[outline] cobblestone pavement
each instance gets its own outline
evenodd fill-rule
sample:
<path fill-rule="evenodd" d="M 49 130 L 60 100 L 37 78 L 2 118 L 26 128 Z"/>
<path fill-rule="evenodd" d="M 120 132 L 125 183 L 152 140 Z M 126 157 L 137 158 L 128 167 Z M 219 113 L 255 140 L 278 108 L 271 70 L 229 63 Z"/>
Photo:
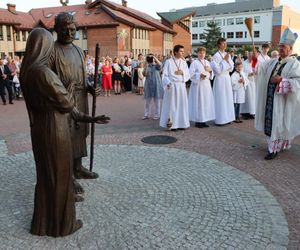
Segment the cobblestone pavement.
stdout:
<path fill-rule="evenodd" d="M 155 147 L 115 145 L 107 146 L 98 145 L 95 151 L 95 171 L 99 173 L 100 178 L 96 180 L 83 182 L 86 191 L 85 202 L 78 205 L 78 218 L 82 218 L 84 225 L 83 229 L 71 236 L 61 239 L 55 239 L 48 237 L 33 237 L 28 233 L 33 204 L 34 174 L 34 164 L 31 152 L 5 157 L 0 160 L 10 167 L 1 172 L 1 182 L 4 187 L 4 191 L 1 195 L 1 200 L 7 201 L 0 206 L 2 216 L 0 222 L 2 249 L 22 249 L 24 245 L 28 249 L 192 249 L 284 249 L 288 243 L 288 228 L 283 211 L 273 196 L 257 181 L 252 177 L 228 165 L 208 157 L 199 154 L 176 149 Z M 23 183 L 22 187 L 16 187 L 15 182 Z"/>
<path fill-rule="evenodd" d="M 84 220 L 84 228 L 74 236 L 55 240 L 33 237 L 27 233 L 32 211 L 34 180 L 35 171 L 32 159 L 27 115 L 23 102 L 15 102 L 15 105 L 0 107 L 0 148 L 1 152 L 0 183 L 1 191 L 10 187 L 5 197 L 12 196 L 11 203 L 1 203 L 0 226 L 0 242 L 15 242 L 15 248 L 25 246 L 24 241 L 36 250 L 41 244 L 40 240 L 50 248 L 58 248 L 105 249 L 109 246 L 113 249 L 129 249 L 135 245 L 137 249 L 198 249 L 204 248 L 219 249 L 285 249 L 288 243 L 288 249 L 300 249 L 300 149 L 300 138 L 295 138 L 292 149 L 282 153 L 273 161 L 266 161 L 262 159 L 266 151 L 265 137 L 254 130 L 252 120 L 223 127 L 211 126 L 207 129 L 199 129 L 192 127 L 187 130 L 174 133 L 160 129 L 156 120 L 141 120 L 143 107 L 142 99 L 138 96 L 128 94 L 109 98 L 99 97 L 97 105 L 98 113 L 110 114 L 112 120 L 109 125 L 96 125 L 97 163 L 108 162 L 96 168 L 102 178 L 96 181 L 86 181 L 82 183 L 87 190 L 85 202 L 77 206 L 78 216 Z M 140 141 L 145 136 L 157 134 L 171 135 L 179 139 L 176 143 L 160 147 L 146 145 Z M 88 239 L 88 233 L 98 236 L 86 245 L 77 244 L 78 239 Z M 11 216 L 14 218 L 14 223 L 1 223 Z M 117 147 L 119 153 L 116 157 L 113 145 L 131 145 Z M 138 245 L 143 234 L 149 236 L 142 241 L 142 245 Z M 241 238 L 249 243 L 246 248 L 242 245 Z M 147 157 L 147 151 L 153 152 L 155 157 Z M 157 168 L 161 163 L 167 166 L 163 169 Z M 97 219 L 93 221 L 92 216 L 95 210 Z M 28 174 L 26 178 L 21 178 L 24 171 Z M 175 223 L 182 219 L 182 227 Z M 288 224 L 289 234 L 285 226 L 285 218 Z M 152 163 L 157 157 L 159 164 Z M 169 167 L 168 162 L 173 163 L 173 168 Z M 284 216 L 279 208 L 283 208 Z M 240 230 L 246 226 L 246 231 Z M 169 178 L 163 176 L 167 173 Z M 102 151 L 107 153 L 103 156 Z M 217 211 L 212 209 L 218 207 Z"/>

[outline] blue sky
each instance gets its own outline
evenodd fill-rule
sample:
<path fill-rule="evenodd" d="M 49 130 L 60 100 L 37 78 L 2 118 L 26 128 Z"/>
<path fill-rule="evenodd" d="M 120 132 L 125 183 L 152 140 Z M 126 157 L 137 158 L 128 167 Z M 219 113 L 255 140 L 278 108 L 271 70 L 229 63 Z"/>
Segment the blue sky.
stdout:
<path fill-rule="evenodd" d="M 128 6 L 139 10 L 147 13 L 157 18 L 156 12 L 165 12 L 171 9 L 178 9 L 186 7 L 207 5 L 205 4 L 210 3 L 221 3 L 234 2 L 234 0 L 151 0 L 144 1 L 146 0 L 128 0 Z M 0 3 L 0 8 L 6 8 L 6 3 L 8 2 L 16 4 L 17 11 L 24 11 L 26 12 L 33 8 L 36 8 L 58 6 L 60 5 L 60 0 L 46 0 L 40 1 L 36 0 L 32 1 L 16 0 L 9 0 L 5 1 L 1 0 Z M 281 0 L 281 4 L 287 5 L 300 13 L 300 7 L 299 0 Z M 82 4 L 86 1 L 84 0 L 69 0 L 69 5 Z M 121 3 L 121 0 L 113 0 L 114 2 Z"/>

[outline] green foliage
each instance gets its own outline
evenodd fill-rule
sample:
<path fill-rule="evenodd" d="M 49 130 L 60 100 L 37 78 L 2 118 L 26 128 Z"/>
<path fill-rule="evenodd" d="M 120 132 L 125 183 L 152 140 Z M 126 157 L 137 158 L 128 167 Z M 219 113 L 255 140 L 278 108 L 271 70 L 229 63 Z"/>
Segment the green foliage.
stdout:
<path fill-rule="evenodd" d="M 201 45 L 205 47 L 207 50 L 207 54 L 213 55 L 217 50 L 218 49 L 217 45 L 217 41 L 221 36 L 221 28 L 213 21 L 207 23 L 207 29 L 205 29 L 204 36 L 204 41 Z"/>

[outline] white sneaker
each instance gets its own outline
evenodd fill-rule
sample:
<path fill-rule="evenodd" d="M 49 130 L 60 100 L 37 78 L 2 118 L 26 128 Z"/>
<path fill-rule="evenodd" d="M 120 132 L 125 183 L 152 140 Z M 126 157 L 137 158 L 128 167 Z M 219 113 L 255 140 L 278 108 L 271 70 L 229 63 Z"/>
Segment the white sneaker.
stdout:
<path fill-rule="evenodd" d="M 143 120 L 149 119 L 149 117 L 147 116 L 143 116 L 142 119 Z"/>
<path fill-rule="evenodd" d="M 156 120 L 160 119 L 158 118 L 161 118 L 156 116 L 152 119 Z"/>

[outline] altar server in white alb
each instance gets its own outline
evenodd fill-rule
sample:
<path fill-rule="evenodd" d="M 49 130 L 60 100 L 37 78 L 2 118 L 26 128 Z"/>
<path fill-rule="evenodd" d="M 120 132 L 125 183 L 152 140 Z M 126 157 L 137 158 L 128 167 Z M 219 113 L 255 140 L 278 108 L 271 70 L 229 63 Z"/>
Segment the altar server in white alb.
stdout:
<path fill-rule="evenodd" d="M 162 81 L 164 88 L 164 94 L 161 114 L 160 123 L 161 127 L 169 128 L 174 131 L 178 129 L 184 129 L 190 126 L 188 110 L 188 103 L 186 87 L 185 82 L 187 82 L 190 78 L 189 70 L 186 62 L 183 57 L 184 53 L 184 47 L 181 45 L 175 45 L 173 51 L 174 56 L 166 60 L 163 70 Z"/>
<path fill-rule="evenodd" d="M 213 90 L 215 106 L 215 125 L 225 125 L 235 120 L 235 116 L 234 109 L 232 88 L 231 83 L 231 79 L 229 73 L 234 69 L 234 64 L 229 53 L 226 53 L 225 50 L 227 47 L 227 43 L 225 38 L 219 38 L 217 44 L 219 49 L 213 57 L 211 66 L 212 66 L 213 71 L 215 78 L 213 86 Z"/>
<path fill-rule="evenodd" d="M 243 65 L 241 61 L 237 61 L 235 64 L 235 71 L 231 76 L 231 80 L 233 92 L 233 97 L 235 112 L 235 118 L 234 122 L 237 123 L 243 123 L 240 119 L 240 105 L 244 103 L 245 101 L 245 91 L 247 86 L 249 82 L 247 78 L 247 77 L 243 71 Z"/>
<path fill-rule="evenodd" d="M 246 77 L 249 83 L 246 89 L 245 96 L 245 101 L 240 107 L 240 112 L 243 116 L 244 119 L 254 119 L 255 115 L 255 106 L 256 96 L 255 75 L 255 67 L 253 67 L 253 57 L 254 55 L 252 51 L 250 52 L 247 60 L 243 62 L 243 71 L 246 75 Z"/>
<path fill-rule="evenodd" d="M 202 128 L 210 126 L 205 122 L 210 121 L 215 119 L 215 113 L 214 100 L 210 80 L 213 76 L 211 67 L 209 61 L 205 60 L 206 48 L 200 47 L 197 51 L 198 55 L 198 59 L 193 61 L 190 67 L 191 82 L 188 101 L 189 103 L 189 115 L 190 121 L 195 122 L 195 127 Z"/>
<path fill-rule="evenodd" d="M 270 57 L 268 56 L 268 52 L 270 49 L 270 45 L 268 44 L 263 44 L 262 46 L 262 50 L 259 54 L 257 58 L 258 62 L 258 68 L 263 66 L 266 62 L 270 60 Z"/>
<path fill-rule="evenodd" d="M 292 49 L 298 35 L 287 28 L 283 33 L 279 43 L 279 59 L 271 59 L 264 64 L 259 73 L 257 84 L 257 106 L 255 120 L 255 126 L 257 130 L 263 131 L 267 137 L 268 145 L 268 153 L 265 157 L 266 160 L 274 159 L 281 150 L 290 148 L 292 139 L 300 134 L 300 63 L 292 54 Z"/>

